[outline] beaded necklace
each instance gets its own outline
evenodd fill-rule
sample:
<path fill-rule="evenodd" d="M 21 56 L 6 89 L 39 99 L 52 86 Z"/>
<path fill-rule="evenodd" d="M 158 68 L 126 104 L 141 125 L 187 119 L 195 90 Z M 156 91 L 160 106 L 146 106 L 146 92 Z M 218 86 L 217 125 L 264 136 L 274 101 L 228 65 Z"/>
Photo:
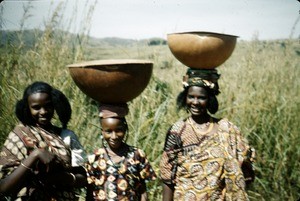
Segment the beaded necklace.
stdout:
<path fill-rule="evenodd" d="M 199 128 L 195 128 L 198 127 L 196 124 L 197 123 L 193 120 L 192 119 L 190 116 L 188 119 L 188 122 L 191 126 L 195 133 L 202 135 L 209 134 L 207 133 L 211 132 L 214 126 L 213 120 L 211 116 L 210 119 L 210 121 L 204 125 L 206 128 L 209 123 L 209 126 L 207 130 L 203 132 L 202 130 L 201 132 Z"/>
<path fill-rule="evenodd" d="M 125 171 L 125 166 L 124 162 L 126 157 L 128 153 L 128 149 L 127 146 L 125 152 L 124 156 L 120 157 L 122 158 L 119 162 L 115 163 L 112 159 L 106 146 L 103 146 L 106 153 L 109 161 L 112 165 L 118 172 L 119 174 L 123 174 L 126 170 Z"/>

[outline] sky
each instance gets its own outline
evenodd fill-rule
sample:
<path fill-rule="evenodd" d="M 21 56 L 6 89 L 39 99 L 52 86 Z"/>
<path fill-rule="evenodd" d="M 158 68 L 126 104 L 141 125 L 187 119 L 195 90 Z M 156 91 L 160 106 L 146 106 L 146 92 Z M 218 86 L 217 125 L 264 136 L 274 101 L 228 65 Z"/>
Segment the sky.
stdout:
<path fill-rule="evenodd" d="M 262 40 L 285 39 L 290 37 L 295 38 L 300 38 L 300 4 L 298 0 L 76 0 L 56 0 L 52 1 L 48 0 L 33 0 L 31 2 L 30 17 L 24 22 L 25 28 L 43 28 L 44 23 L 48 18 L 55 7 L 61 2 L 66 2 L 66 8 L 64 12 L 64 16 L 71 16 L 67 19 L 75 20 L 74 26 L 71 32 L 78 32 L 82 28 L 83 13 L 87 13 L 85 8 L 86 2 L 90 5 L 95 4 L 94 10 L 88 13 L 92 13 L 89 35 L 97 38 L 110 37 L 116 37 L 132 39 L 145 39 L 155 37 L 166 38 L 167 34 L 176 32 L 197 31 L 205 31 L 222 33 L 239 36 L 239 39 L 246 40 L 258 39 Z M 24 13 L 23 6 L 29 3 L 28 1 L 14 0 L 5 0 L 0 4 L 1 20 L 2 23 L 0 28 L 6 30 L 15 30 L 20 29 L 20 22 Z M 74 18 L 74 9 L 77 5 L 78 16 Z"/>

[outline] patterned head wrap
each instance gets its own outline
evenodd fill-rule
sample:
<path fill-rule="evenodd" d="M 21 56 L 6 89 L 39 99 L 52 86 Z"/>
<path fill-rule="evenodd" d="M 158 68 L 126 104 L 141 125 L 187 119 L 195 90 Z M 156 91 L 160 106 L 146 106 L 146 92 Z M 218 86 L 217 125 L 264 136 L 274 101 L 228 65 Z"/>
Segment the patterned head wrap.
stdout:
<path fill-rule="evenodd" d="M 126 103 L 122 104 L 103 104 L 101 103 L 99 107 L 99 112 L 100 110 L 99 117 L 102 118 L 106 118 L 117 117 L 122 118 L 126 116 L 127 115 L 129 111 L 128 106 Z"/>
<path fill-rule="evenodd" d="M 183 78 L 183 84 L 184 88 L 186 88 L 190 86 L 196 86 L 208 88 L 214 95 L 218 95 L 220 93 L 218 84 L 217 80 L 218 80 L 220 76 L 215 69 L 210 70 L 206 69 L 195 69 L 189 68 L 187 71 L 186 75 Z"/>

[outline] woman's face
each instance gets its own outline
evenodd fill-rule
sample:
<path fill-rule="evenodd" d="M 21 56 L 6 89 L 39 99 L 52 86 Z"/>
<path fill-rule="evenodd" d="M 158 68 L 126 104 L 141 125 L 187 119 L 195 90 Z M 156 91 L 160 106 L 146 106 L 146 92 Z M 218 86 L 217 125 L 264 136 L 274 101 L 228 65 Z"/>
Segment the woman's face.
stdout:
<path fill-rule="evenodd" d="M 123 120 L 116 118 L 105 118 L 100 120 L 102 128 L 102 134 L 109 146 L 112 150 L 118 149 L 122 145 L 123 141 L 126 131 L 126 126 Z"/>
<path fill-rule="evenodd" d="M 54 107 L 52 101 L 50 97 L 47 93 L 33 93 L 35 94 L 31 94 L 28 98 L 28 104 L 30 112 L 32 116 L 36 123 L 37 124 L 42 127 L 46 127 L 50 125 L 51 125 L 51 119 L 53 118 L 54 112 Z"/>
<path fill-rule="evenodd" d="M 207 113 L 207 106 L 209 97 L 206 89 L 202 87 L 196 86 L 192 86 L 190 87 L 189 87 L 186 99 L 186 104 L 190 113 L 194 116 L 199 116 Z"/>

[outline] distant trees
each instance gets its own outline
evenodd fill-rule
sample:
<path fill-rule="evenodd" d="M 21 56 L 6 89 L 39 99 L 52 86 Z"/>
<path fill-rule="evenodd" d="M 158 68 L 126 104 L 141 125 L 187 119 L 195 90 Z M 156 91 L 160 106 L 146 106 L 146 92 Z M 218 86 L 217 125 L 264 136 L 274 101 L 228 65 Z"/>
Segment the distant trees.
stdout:
<path fill-rule="evenodd" d="M 148 44 L 148 46 L 162 45 L 166 45 L 167 43 L 167 41 L 163 39 L 159 38 L 151 38 L 153 39 L 149 39 Z"/>

